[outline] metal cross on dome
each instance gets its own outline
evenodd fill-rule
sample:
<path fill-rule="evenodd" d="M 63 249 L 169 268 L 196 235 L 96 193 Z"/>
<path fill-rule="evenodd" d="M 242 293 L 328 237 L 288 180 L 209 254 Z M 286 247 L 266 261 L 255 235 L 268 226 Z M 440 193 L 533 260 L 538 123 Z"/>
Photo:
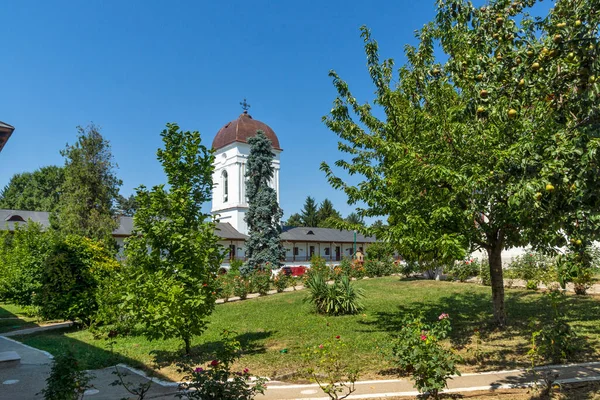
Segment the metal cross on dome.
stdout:
<path fill-rule="evenodd" d="M 247 113 L 248 109 L 251 107 L 249 103 L 247 103 L 246 97 L 245 99 L 244 97 L 243 102 L 238 103 L 242 106 L 242 107 L 245 113 Z"/>

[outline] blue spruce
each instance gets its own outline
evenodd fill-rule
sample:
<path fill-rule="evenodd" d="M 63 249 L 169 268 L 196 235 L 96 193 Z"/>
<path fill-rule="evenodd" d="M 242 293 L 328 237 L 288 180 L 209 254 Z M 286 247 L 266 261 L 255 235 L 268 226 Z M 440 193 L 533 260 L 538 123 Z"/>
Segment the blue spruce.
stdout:
<path fill-rule="evenodd" d="M 249 232 L 249 238 L 246 243 L 248 261 L 241 269 L 242 274 L 248 274 L 258 269 L 269 269 L 281 267 L 281 261 L 285 256 L 285 251 L 280 241 L 281 228 L 280 221 L 284 213 L 278 204 L 276 191 L 269 184 L 273 180 L 274 172 L 272 162 L 275 155 L 272 150 L 272 143 L 260 129 L 256 136 L 247 140 L 251 147 L 247 163 L 246 182 L 246 192 L 248 197 L 249 209 L 245 217 Z"/>

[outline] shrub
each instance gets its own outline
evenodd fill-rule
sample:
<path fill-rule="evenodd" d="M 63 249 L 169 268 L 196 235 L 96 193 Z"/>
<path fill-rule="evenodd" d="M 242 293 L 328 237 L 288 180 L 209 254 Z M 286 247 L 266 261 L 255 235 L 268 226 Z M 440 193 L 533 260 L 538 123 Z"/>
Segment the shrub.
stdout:
<path fill-rule="evenodd" d="M 271 269 L 265 270 L 255 270 L 251 275 L 252 289 L 257 291 L 262 296 L 267 295 L 270 289 L 271 279 Z"/>
<path fill-rule="evenodd" d="M 243 265 L 244 264 L 242 260 L 238 259 L 232 259 L 230 263 L 230 268 L 229 272 L 230 272 L 233 274 L 238 274 L 240 273 L 240 269 Z"/>
<path fill-rule="evenodd" d="M 338 268 L 342 271 L 337 275 L 346 275 L 351 278 L 362 279 L 366 274 L 365 267 L 361 263 L 357 262 L 345 257 L 341 261 Z"/>
<path fill-rule="evenodd" d="M 38 306 L 43 317 L 49 319 L 60 319 L 80 321 L 87 325 L 92 319 L 98 309 L 98 288 L 104 280 L 111 279 L 118 270 L 120 265 L 102 243 L 76 235 L 67 235 L 64 240 L 60 240 L 55 243 L 46 261 L 44 271 L 41 282 L 42 286 L 39 295 L 35 296 L 34 302 Z"/>
<path fill-rule="evenodd" d="M 237 275 L 239 276 L 234 276 L 233 281 L 233 292 L 234 296 L 239 296 L 241 300 L 246 299 L 248 294 L 252 292 L 252 284 L 249 278 Z"/>
<path fill-rule="evenodd" d="M 560 285 L 564 289 L 568 282 L 573 282 L 575 293 L 579 295 L 584 295 L 592 284 L 594 272 L 597 270 L 597 264 L 599 256 L 598 249 L 592 246 L 583 246 L 575 244 L 571 245 L 567 253 L 557 257 L 556 264 L 556 269 Z"/>
<path fill-rule="evenodd" d="M 303 356 L 306 365 L 305 372 L 309 379 L 316 382 L 319 386 L 330 398 L 335 400 L 345 398 L 355 391 L 355 382 L 358 380 L 359 372 L 358 368 L 351 366 L 344 358 L 343 352 L 346 345 L 342 340 L 340 336 L 336 336 L 323 343 L 307 349 Z"/>
<path fill-rule="evenodd" d="M 485 259 L 481 261 L 481 262 L 479 270 L 479 274 L 480 280 L 482 285 L 489 286 L 491 286 L 491 281 L 490 268 L 488 260 Z"/>
<path fill-rule="evenodd" d="M 218 276 L 217 281 L 217 295 L 226 301 L 234 295 L 234 281 L 235 277 L 240 275 L 235 273 L 230 270 L 225 274 Z"/>
<path fill-rule="evenodd" d="M 0 232 L 0 299 L 24 306 L 32 306 L 35 294 L 39 293 L 44 272 L 44 266 L 52 248 L 55 237 L 52 231 L 44 232 L 40 224 L 29 222 L 23 225 L 17 225 L 13 233 L 6 231 Z"/>
<path fill-rule="evenodd" d="M 459 360 L 458 356 L 450 349 L 443 347 L 440 341 L 446 338 L 451 330 L 451 324 L 448 314 L 443 313 L 438 317 L 438 321 L 434 323 L 425 323 L 422 314 L 417 316 L 410 316 L 404 319 L 396 341 L 393 346 L 393 354 L 400 369 L 411 375 L 417 389 L 421 393 L 427 392 L 437 399 L 439 391 L 447 387 L 447 381 L 452 375 L 459 374 L 456 365 Z"/>
<path fill-rule="evenodd" d="M 470 259 L 466 260 L 458 261 L 451 265 L 447 270 L 448 277 L 453 280 L 457 280 L 461 282 L 466 282 L 470 278 L 479 274 L 480 268 L 480 262 L 476 259 Z"/>
<path fill-rule="evenodd" d="M 292 278 L 285 274 L 281 272 L 277 274 L 273 280 L 273 283 L 278 293 L 280 293 L 284 291 L 287 287 L 292 286 Z"/>
<path fill-rule="evenodd" d="M 376 242 L 369 245 L 366 249 L 366 259 L 370 260 L 393 261 L 394 253 L 394 247 L 390 243 L 384 242 Z"/>
<path fill-rule="evenodd" d="M 332 278 L 332 268 L 326 263 L 325 259 L 317 255 L 311 256 L 311 264 L 310 268 L 306 273 L 310 275 L 314 275 L 314 274 L 323 276 L 327 280 Z"/>
<path fill-rule="evenodd" d="M 189 374 L 183 378 L 184 382 L 179 386 L 180 392 L 175 397 L 188 399 L 217 400 L 252 400 L 258 393 L 264 394 L 266 378 L 256 378 L 253 382 L 248 368 L 238 372 L 232 372 L 231 365 L 241 357 L 241 346 L 238 340 L 233 337 L 235 333 L 227 330 L 222 333 L 222 349 L 215 354 L 215 358 L 210 362 L 206 368 L 195 368 L 185 365 L 181 367 Z"/>
<path fill-rule="evenodd" d="M 307 278 L 306 285 L 309 290 L 309 295 L 305 301 L 312 303 L 316 308 L 317 312 L 322 314 L 335 315 L 355 314 L 362 310 L 363 306 L 360 300 L 365 296 L 362 290 L 353 286 L 348 275 L 343 275 L 334 281 L 330 286 L 324 277 L 318 274 L 312 274 Z"/>
<path fill-rule="evenodd" d="M 364 264 L 365 271 L 367 276 L 372 277 L 378 277 L 387 276 L 391 275 L 394 271 L 394 266 L 393 261 L 389 260 L 366 260 Z"/>
<path fill-rule="evenodd" d="M 400 262 L 399 265 L 399 272 L 406 278 L 408 278 L 412 275 L 417 272 L 419 272 L 418 264 L 414 262 Z"/>
<path fill-rule="evenodd" d="M 558 363 L 571 360 L 576 353 L 581 350 L 580 343 L 576 334 L 568 323 L 564 315 L 563 304 L 565 297 L 564 293 L 556 291 L 551 291 L 546 296 L 551 312 L 550 320 L 540 323 L 541 327 L 532 333 L 532 348 L 529 353 L 530 357 L 535 358 L 542 359 L 554 363 Z"/>
<path fill-rule="evenodd" d="M 526 289 L 535 290 L 540 282 L 545 282 L 548 286 L 556 277 L 551 266 L 551 260 L 543 254 L 530 252 L 517 257 L 512 261 L 508 268 L 511 272 L 510 276 L 517 279 L 521 279 L 526 281 Z"/>
<path fill-rule="evenodd" d="M 46 380 L 46 386 L 41 392 L 46 400 L 75 400 L 82 399 L 85 391 L 92 387 L 89 383 L 93 377 L 80 369 L 77 361 L 72 352 L 68 351 L 66 353 L 58 354 L 53 361 L 50 374 Z"/>

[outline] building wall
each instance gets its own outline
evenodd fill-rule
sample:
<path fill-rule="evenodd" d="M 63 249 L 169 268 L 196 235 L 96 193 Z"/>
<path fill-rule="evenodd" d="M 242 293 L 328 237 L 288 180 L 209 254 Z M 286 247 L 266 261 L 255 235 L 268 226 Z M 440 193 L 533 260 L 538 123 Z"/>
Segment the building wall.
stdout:
<path fill-rule="evenodd" d="M 246 196 L 245 180 L 247 161 L 250 151 L 250 146 L 246 143 L 242 143 L 236 142 L 216 151 L 215 155 L 213 179 L 214 186 L 211 213 L 216 216 L 222 222 L 228 222 L 237 230 L 241 233 L 248 234 L 248 229 L 244 219 L 245 214 L 248 208 L 248 204 Z M 275 154 L 273 162 L 274 170 L 274 177 L 271 183 L 277 194 L 277 201 L 280 201 L 279 181 L 280 167 L 280 150 L 273 150 Z M 227 193 L 225 193 L 225 183 L 227 183 Z M 225 174 L 227 178 L 227 182 L 225 182 Z"/>

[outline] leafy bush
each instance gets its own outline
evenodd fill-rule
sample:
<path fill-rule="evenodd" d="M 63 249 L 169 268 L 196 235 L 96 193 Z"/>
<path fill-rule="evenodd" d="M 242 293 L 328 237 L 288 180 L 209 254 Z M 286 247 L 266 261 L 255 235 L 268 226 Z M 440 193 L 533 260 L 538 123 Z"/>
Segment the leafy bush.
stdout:
<path fill-rule="evenodd" d="M 597 270 L 599 255 L 598 249 L 593 246 L 587 246 L 578 245 L 576 240 L 569 248 L 566 254 L 558 256 L 556 262 L 556 267 L 558 280 L 563 290 L 568 282 L 573 282 L 575 293 L 579 295 L 584 295 L 592 284 L 594 274 Z"/>
<path fill-rule="evenodd" d="M 346 275 L 352 278 L 361 279 L 366 276 L 366 271 L 363 265 L 356 261 L 351 260 L 350 258 L 344 257 L 341 261 L 338 267 L 342 272 L 336 275 Z"/>
<path fill-rule="evenodd" d="M 279 293 L 283 292 L 286 288 L 292 286 L 293 281 L 290 276 L 289 276 L 282 272 L 278 273 L 273 279 L 273 284 L 278 293 Z"/>
<path fill-rule="evenodd" d="M 359 375 L 359 369 L 349 364 L 344 358 L 343 351 L 346 345 L 342 340 L 340 336 L 336 336 L 323 343 L 307 349 L 303 356 L 306 365 L 305 372 L 309 379 L 316 382 L 319 386 L 330 398 L 335 400 L 345 398 L 355 391 L 355 383 L 358 379 Z"/>
<path fill-rule="evenodd" d="M 489 286 L 491 286 L 491 282 L 490 267 L 488 260 L 485 259 L 481 261 L 481 262 L 479 270 L 479 274 L 480 280 L 482 285 Z"/>
<path fill-rule="evenodd" d="M 84 237 L 73 235 L 67 235 L 63 240 L 59 240 L 54 244 L 46 261 L 41 281 L 40 295 L 35 296 L 34 302 L 38 306 L 43 317 L 49 319 L 61 319 L 79 321 L 88 324 L 93 318 L 98 308 L 98 289 L 104 280 L 112 278 L 120 266 L 112 254 L 103 244 Z"/>
<path fill-rule="evenodd" d="M 233 274 L 238 274 L 240 273 L 240 269 L 244 264 L 242 260 L 238 259 L 232 259 L 230 263 L 230 268 L 229 272 L 230 272 Z"/>
<path fill-rule="evenodd" d="M 399 268 L 399 272 L 406 278 L 408 278 L 412 275 L 417 272 L 419 272 L 419 268 L 417 263 L 413 262 L 400 262 L 398 268 Z"/>
<path fill-rule="evenodd" d="M 357 314 L 363 307 L 361 300 L 364 296 L 362 289 L 356 288 L 352 284 L 348 275 L 343 275 L 335 280 L 330 286 L 324 277 L 318 274 L 311 274 L 306 281 L 306 285 L 309 290 L 309 295 L 305 301 L 312 303 L 316 308 L 317 312 L 330 315 Z"/>
<path fill-rule="evenodd" d="M 46 400 L 75 400 L 82 399 L 85 391 L 92 387 L 89 383 L 93 377 L 80 369 L 77 361 L 72 352 L 68 351 L 67 352 L 56 356 L 53 361 L 50 374 L 46 380 L 46 386 L 41 392 Z"/>
<path fill-rule="evenodd" d="M 266 378 L 256 378 L 253 382 L 248 368 L 238 372 L 232 372 L 231 365 L 241 357 L 241 346 L 238 340 L 234 338 L 235 332 L 226 331 L 222 332 L 222 349 L 215 354 L 215 359 L 210 362 L 206 368 L 194 368 L 187 365 L 181 367 L 189 374 L 183 378 L 184 382 L 179 386 L 180 392 L 175 397 L 188 399 L 217 400 L 252 400 L 258 393 L 264 394 Z"/>
<path fill-rule="evenodd" d="M 548 285 L 557 278 L 551 261 L 548 257 L 540 253 L 535 252 L 530 252 L 515 258 L 508 267 L 508 271 L 510 271 L 510 277 L 514 279 L 521 279 L 526 281 L 526 288 L 532 290 L 537 289 L 539 283 L 542 282 Z"/>
<path fill-rule="evenodd" d="M 453 280 L 457 280 L 461 282 L 466 282 L 470 278 L 478 275 L 480 271 L 480 262 L 476 259 L 470 259 L 466 260 L 458 261 L 451 265 L 447 270 L 448 277 Z"/>
<path fill-rule="evenodd" d="M 251 278 L 252 289 L 257 291 L 262 296 L 267 295 L 270 289 L 271 279 L 271 272 L 270 268 L 265 270 L 255 270 L 251 275 L 250 280 Z"/>
<path fill-rule="evenodd" d="M 365 271 L 367 276 L 372 277 L 377 277 L 388 276 L 394 273 L 394 264 L 392 260 L 371 260 L 367 259 L 364 264 Z"/>
<path fill-rule="evenodd" d="M 563 304 L 565 299 L 565 294 L 557 291 L 551 291 L 546 296 L 551 312 L 550 320 L 538 323 L 540 327 L 532 333 L 532 348 L 529 353 L 530 357 L 539 359 L 549 361 L 553 363 L 559 363 L 571 360 L 575 354 L 581 350 L 580 342 L 575 332 L 574 332 L 564 316 Z"/>
<path fill-rule="evenodd" d="M 40 224 L 29 222 L 23 225 L 16 225 L 14 232 L 4 231 L 0 232 L 0 299 L 24 306 L 32 306 L 35 295 L 40 291 L 42 278 L 44 271 L 44 266 L 52 248 L 55 237 L 52 231 L 45 232 Z"/>
<path fill-rule="evenodd" d="M 387 242 L 376 242 L 369 245 L 366 249 L 366 260 L 393 261 L 394 253 L 394 246 Z"/>
<path fill-rule="evenodd" d="M 456 365 L 459 360 L 458 356 L 450 349 L 443 346 L 440 341 L 446 338 L 451 330 L 451 324 L 448 314 L 442 313 L 434 324 L 424 322 L 422 314 L 417 316 L 410 316 L 404 319 L 396 341 L 393 346 L 393 354 L 400 369 L 411 375 L 417 389 L 421 393 L 427 392 L 437 399 L 439 391 L 447 387 L 447 381 L 452 375 L 459 374 Z"/>
<path fill-rule="evenodd" d="M 233 277 L 233 292 L 234 296 L 238 296 L 241 300 L 246 299 L 248 294 L 252 292 L 252 284 L 251 280 L 242 276 L 238 275 Z"/>
<path fill-rule="evenodd" d="M 306 270 L 308 275 L 320 275 L 324 277 L 328 280 L 332 278 L 332 274 L 333 272 L 331 267 L 326 263 L 325 259 L 317 255 L 313 255 L 311 259 L 311 264 L 310 269 Z"/>

